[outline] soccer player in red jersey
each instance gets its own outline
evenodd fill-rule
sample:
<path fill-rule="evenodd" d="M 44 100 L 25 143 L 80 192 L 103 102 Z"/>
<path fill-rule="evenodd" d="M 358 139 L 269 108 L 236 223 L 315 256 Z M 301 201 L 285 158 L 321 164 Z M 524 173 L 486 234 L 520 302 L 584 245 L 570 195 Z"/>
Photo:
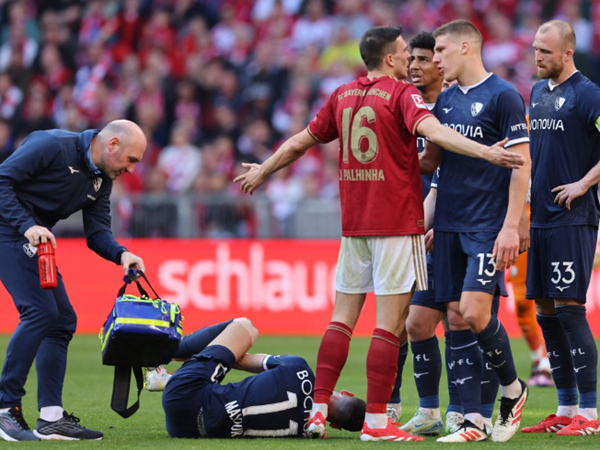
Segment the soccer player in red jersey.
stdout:
<path fill-rule="evenodd" d="M 423 440 L 399 430 L 386 416 L 386 407 L 395 379 L 400 340 L 410 298 L 414 289 L 427 289 L 427 280 L 423 237 L 424 223 L 419 162 L 416 147 L 416 134 L 424 136 L 446 149 L 507 167 L 518 168 L 523 162 L 522 158 L 502 147 L 505 141 L 487 147 L 470 140 L 440 123 L 427 109 L 419 92 L 413 85 L 401 80 L 407 76 L 409 53 L 400 27 L 375 27 L 366 32 L 359 43 L 361 56 L 368 70 L 368 74 L 335 90 L 325 105 L 305 130 L 290 138 L 263 164 L 242 164 L 249 171 L 234 180 L 242 191 L 252 194 L 271 174 L 300 158 L 311 146 L 340 138 L 340 193 L 342 209 L 342 240 L 336 275 L 336 299 L 332 320 L 325 333 L 318 353 L 314 403 L 307 432 L 313 438 L 324 437 L 328 402 L 347 358 L 351 336 L 368 292 L 375 292 L 377 308 L 376 324 L 367 357 L 367 410 L 361 440 Z"/>

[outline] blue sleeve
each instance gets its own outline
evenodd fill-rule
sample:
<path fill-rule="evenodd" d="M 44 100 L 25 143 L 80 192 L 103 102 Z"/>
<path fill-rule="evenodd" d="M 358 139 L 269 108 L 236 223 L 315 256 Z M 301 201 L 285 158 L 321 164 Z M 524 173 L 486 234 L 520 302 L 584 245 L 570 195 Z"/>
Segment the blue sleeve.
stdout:
<path fill-rule="evenodd" d="M 581 116 L 583 121 L 589 126 L 593 126 L 600 131 L 600 88 L 596 85 L 590 82 L 582 86 L 585 90 L 578 89 L 579 92 L 577 104 L 580 116 Z"/>
<path fill-rule="evenodd" d="M 525 104 L 519 93 L 513 89 L 506 89 L 499 94 L 497 102 L 497 122 L 503 138 L 508 136 L 509 140 L 506 146 L 508 147 L 512 145 L 529 142 L 529 138 L 526 120 Z"/>
<path fill-rule="evenodd" d="M 121 252 L 127 251 L 125 247 L 115 241 L 111 229 L 110 204 L 109 196 L 111 191 L 112 183 L 111 183 L 103 189 L 97 200 L 83 209 L 83 214 L 84 230 L 88 247 L 100 256 L 119 265 Z"/>
<path fill-rule="evenodd" d="M 29 134 L 22 144 L 4 163 L 0 164 L 0 215 L 23 235 L 31 227 L 37 225 L 35 221 L 17 199 L 16 190 L 19 185 L 33 179 L 38 175 L 45 172 L 46 168 L 50 167 L 55 159 L 60 155 L 60 146 L 54 137 L 44 131 Z"/>

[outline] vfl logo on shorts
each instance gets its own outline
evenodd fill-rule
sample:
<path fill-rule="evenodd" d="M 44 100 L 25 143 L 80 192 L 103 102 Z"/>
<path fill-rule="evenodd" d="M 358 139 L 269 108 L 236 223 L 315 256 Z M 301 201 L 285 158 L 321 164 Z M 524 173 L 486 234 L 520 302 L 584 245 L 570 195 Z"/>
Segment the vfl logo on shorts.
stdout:
<path fill-rule="evenodd" d="M 27 243 L 23 245 L 23 249 L 26 254 L 29 258 L 33 258 L 36 254 L 37 252 L 37 248 L 28 243 Z"/>

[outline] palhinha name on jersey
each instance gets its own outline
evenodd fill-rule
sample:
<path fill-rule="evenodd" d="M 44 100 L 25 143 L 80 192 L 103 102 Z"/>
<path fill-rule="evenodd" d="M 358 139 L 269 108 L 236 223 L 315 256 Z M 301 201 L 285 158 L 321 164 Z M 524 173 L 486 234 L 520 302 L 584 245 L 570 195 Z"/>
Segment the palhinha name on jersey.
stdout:
<path fill-rule="evenodd" d="M 531 130 L 554 130 L 554 131 L 558 130 L 565 131 L 562 119 L 555 119 L 546 118 L 542 119 L 530 119 L 530 126 Z"/>
<path fill-rule="evenodd" d="M 242 437 L 244 432 L 242 422 L 243 418 L 242 411 L 237 401 L 234 400 L 224 405 L 228 415 L 233 424 L 231 428 L 231 437 Z"/>
<path fill-rule="evenodd" d="M 339 181 L 385 181 L 385 177 L 383 169 L 340 169 L 339 174 Z"/>
<path fill-rule="evenodd" d="M 479 126 L 468 125 L 462 124 L 444 123 L 443 125 L 453 129 L 464 136 L 471 138 L 483 138 L 483 132 L 481 127 Z"/>

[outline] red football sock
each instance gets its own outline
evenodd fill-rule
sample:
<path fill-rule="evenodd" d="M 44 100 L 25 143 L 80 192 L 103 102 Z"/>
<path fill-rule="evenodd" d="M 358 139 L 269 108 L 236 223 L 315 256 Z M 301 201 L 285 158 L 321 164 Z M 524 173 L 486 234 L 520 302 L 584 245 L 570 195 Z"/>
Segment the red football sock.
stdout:
<path fill-rule="evenodd" d="M 378 414 L 386 413 L 387 402 L 389 401 L 395 381 L 397 370 L 397 365 L 400 342 L 399 338 L 393 334 L 383 329 L 376 328 L 373 332 L 372 338 L 367 357 L 366 365 L 367 369 L 367 402 L 366 413 Z"/>
<path fill-rule="evenodd" d="M 328 404 L 334 388 L 347 359 L 352 334 L 352 330 L 346 325 L 340 322 L 331 322 L 327 328 L 320 345 L 317 361 L 314 396 L 314 402 Z"/>

